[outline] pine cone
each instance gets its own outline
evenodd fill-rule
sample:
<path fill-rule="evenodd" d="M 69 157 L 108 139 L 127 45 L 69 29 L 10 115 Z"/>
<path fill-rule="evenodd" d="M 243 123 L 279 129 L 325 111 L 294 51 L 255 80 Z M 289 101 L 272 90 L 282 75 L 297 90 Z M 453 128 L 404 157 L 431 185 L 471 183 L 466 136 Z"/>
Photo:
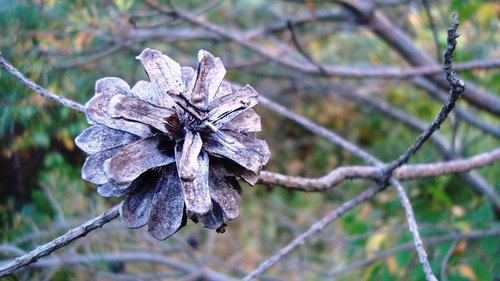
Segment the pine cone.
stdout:
<path fill-rule="evenodd" d="M 127 83 L 118 78 L 104 78 L 97 81 L 95 96 L 85 105 L 88 122 L 94 125 L 83 131 L 75 140 L 77 146 L 90 155 L 82 166 L 82 178 L 91 183 L 96 184 L 98 193 L 103 196 L 127 196 L 121 207 L 122 220 L 129 228 L 137 228 L 146 225 L 153 236 L 159 239 L 166 239 L 186 224 L 187 217 L 196 222 L 200 221 L 205 227 L 223 232 L 225 223 L 239 216 L 241 189 L 237 180 L 243 180 L 252 185 L 256 183 L 260 171 L 271 156 L 266 141 L 255 139 L 255 133 L 260 131 L 260 118 L 252 108 L 258 101 L 258 93 L 248 85 L 233 93 L 230 84 L 223 80 L 226 71 L 220 59 L 203 50 L 198 53 L 199 63 L 197 73 L 190 67 L 182 67 L 170 58 L 156 50 L 146 49 L 138 56 L 152 82 L 140 81 L 131 89 Z"/>

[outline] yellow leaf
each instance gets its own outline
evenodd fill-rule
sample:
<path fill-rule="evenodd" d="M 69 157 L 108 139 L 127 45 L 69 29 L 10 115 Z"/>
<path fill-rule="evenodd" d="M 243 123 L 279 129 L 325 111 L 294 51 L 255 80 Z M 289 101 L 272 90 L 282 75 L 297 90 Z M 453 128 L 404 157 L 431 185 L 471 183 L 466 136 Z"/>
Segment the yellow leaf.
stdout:
<path fill-rule="evenodd" d="M 62 140 L 65 147 L 67 149 L 71 151 L 74 149 L 74 144 L 73 139 L 68 137 L 64 137 Z"/>
<path fill-rule="evenodd" d="M 388 271 L 392 274 L 395 275 L 399 273 L 397 264 L 396 260 L 394 256 L 390 256 L 392 257 L 387 258 L 386 263 Z"/>
<path fill-rule="evenodd" d="M 491 20 L 497 17 L 497 14 L 500 9 L 500 5 L 495 3 L 484 3 L 478 8 L 477 13 L 477 17 L 480 27 L 484 28 L 487 23 Z"/>
<path fill-rule="evenodd" d="M 386 239 L 387 235 L 387 233 L 383 232 L 375 234 L 369 238 L 367 242 L 365 247 L 367 251 L 372 252 L 374 252 L 380 249 L 384 240 Z"/>
<path fill-rule="evenodd" d="M 464 264 L 460 264 L 454 267 L 459 273 L 462 277 L 472 281 L 476 281 L 477 279 L 477 277 L 474 272 L 469 265 Z"/>

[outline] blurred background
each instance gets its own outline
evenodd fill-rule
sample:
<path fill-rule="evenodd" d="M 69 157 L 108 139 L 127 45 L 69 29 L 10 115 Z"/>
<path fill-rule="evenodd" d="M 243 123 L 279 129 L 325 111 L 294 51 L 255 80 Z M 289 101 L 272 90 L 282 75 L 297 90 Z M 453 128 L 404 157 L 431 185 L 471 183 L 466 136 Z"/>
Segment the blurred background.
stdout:
<path fill-rule="evenodd" d="M 461 76 L 494 101 L 500 100 L 500 4 L 496 1 L 464 0 L 438 1 L 422 0 L 337 1 L 305 0 L 176 1 L 148 2 L 129 0 L 80 1 L 76 0 L 0 0 L 0 50 L 3 56 L 28 77 L 54 93 L 84 104 L 93 94 L 95 80 L 109 76 L 119 77 L 131 84 L 147 78 L 141 65 L 135 58 L 145 47 L 158 49 L 183 65 L 196 66 L 198 49 L 205 49 L 222 59 L 228 71 L 226 79 L 239 84 L 250 84 L 262 95 L 333 131 L 384 161 L 390 161 L 406 150 L 419 133 L 418 126 L 431 121 L 443 103 L 440 99 L 446 91 L 430 78 L 416 75 L 398 76 L 398 69 L 408 69 L 425 61 L 405 55 L 405 46 L 387 40 L 387 34 L 405 33 L 411 44 L 432 62 L 441 63 L 451 11 L 458 11 L 461 24 L 455 60 Z M 241 278 L 323 216 L 369 186 L 370 181 L 346 181 L 328 192 L 308 193 L 261 186 L 244 186 L 241 217 L 229 223 L 224 234 L 217 234 L 191 222 L 167 241 L 156 241 L 145 229 L 129 230 L 118 219 L 5 280 L 221 280 L 226 277 Z M 95 187 L 80 180 L 80 169 L 86 156 L 74 144 L 74 137 L 89 126 L 84 115 L 42 98 L 2 69 L 0 80 L 0 260 L 7 260 L 48 241 L 119 203 L 123 198 L 105 199 L 96 194 Z M 389 189 L 345 215 L 262 276 L 262 280 L 425 280 L 413 247 L 403 211 L 395 190 Z M 496 235 L 483 233 L 500 226 L 488 200 L 473 191 L 474 179 L 500 192 L 500 167 L 498 163 L 474 172 L 472 176 L 454 175 L 405 182 L 433 269 L 445 280 L 500 280 L 500 241 Z M 262 116 L 263 130 L 258 137 L 268 142 L 273 156 L 264 170 L 305 177 L 318 177 L 339 166 L 365 164 L 348 152 L 264 107 L 258 105 L 255 110 Z M 440 141 L 428 142 L 410 163 L 434 162 L 452 158 L 451 154 L 466 157 L 499 147 L 500 113 L 464 100 L 459 101 L 461 113 L 454 113 L 440 130 Z M 453 234 L 464 232 L 480 233 L 473 239 L 455 239 Z M 389 23 L 385 26 L 369 20 L 374 12 Z M 181 11 L 200 22 L 188 20 L 175 11 Z M 229 37 L 214 32 L 213 24 Z M 221 273 L 216 278 L 202 270 Z"/>

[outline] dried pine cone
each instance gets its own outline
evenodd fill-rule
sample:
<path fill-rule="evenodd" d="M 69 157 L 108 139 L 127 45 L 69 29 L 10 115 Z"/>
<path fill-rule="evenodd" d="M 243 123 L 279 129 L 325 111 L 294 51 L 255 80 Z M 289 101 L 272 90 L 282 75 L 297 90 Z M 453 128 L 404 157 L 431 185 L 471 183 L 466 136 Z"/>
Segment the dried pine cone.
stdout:
<path fill-rule="evenodd" d="M 130 228 L 137 228 L 146 225 L 153 236 L 159 239 L 166 239 L 184 226 L 188 217 L 196 222 L 201 221 L 205 227 L 223 231 L 226 221 L 238 218 L 241 190 L 237 180 L 242 179 L 252 185 L 257 181 L 259 172 L 269 159 L 270 153 L 266 142 L 255 138 L 255 133 L 260 131 L 260 117 L 250 108 L 257 104 L 258 93 L 248 85 L 233 93 L 229 84 L 223 80 L 226 71 L 220 59 L 203 50 L 198 53 L 199 62 L 197 73 L 190 67 L 182 67 L 170 58 L 155 50 L 145 49 L 137 58 L 141 61 L 152 82 L 140 81 L 131 90 L 127 83 L 118 78 L 104 78 L 97 81 L 95 96 L 85 105 L 88 122 L 94 125 L 82 132 L 75 140 L 77 146 L 90 155 L 82 168 L 82 179 L 97 185 L 97 192 L 104 197 L 128 195 L 121 208 L 122 221 Z"/>

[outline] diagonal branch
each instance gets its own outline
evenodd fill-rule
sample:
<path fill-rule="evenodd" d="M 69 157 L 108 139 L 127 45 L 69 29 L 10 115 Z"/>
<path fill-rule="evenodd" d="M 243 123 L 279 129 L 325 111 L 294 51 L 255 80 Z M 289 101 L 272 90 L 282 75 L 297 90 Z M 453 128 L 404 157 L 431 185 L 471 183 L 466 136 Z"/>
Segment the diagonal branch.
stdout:
<path fill-rule="evenodd" d="M 458 36 L 456 32 L 458 26 L 457 13 L 452 13 L 452 27 L 448 31 L 448 42 L 445 54 L 444 70 L 448 81 L 451 87 L 450 95 L 444 106 L 443 106 L 435 119 L 417 139 L 413 145 L 403 154 L 399 158 L 383 168 L 385 174 L 390 174 L 393 170 L 407 162 L 411 156 L 415 154 L 425 142 L 440 126 L 444 122 L 448 115 L 455 106 L 456 103 L 465 89 L 465 82 L 458 78 L 452 67 L 453 54 L 456 44 L 456 39 Z"/>
<path fill-rule="evenodd" d="M 451 28 L 448 29 L 447 46 L 445 54 L 444 70 L 448 81 L 451 87 L 449 98 L 435 119 L 417 139 L 415 143 L 403 154 L 399 158 L 383 168 L 382 171 L 385 175 L 391 184 L 395 187 L 400 198 L 401 203 L 405 211 L 410 233 L 412 234 L 416 250 L 427 280 L 430 281 L 438 281 L 434 274 L 427 258 L 427 254 L 423 246 L 413 212 L 411 204 L 402 185 L 396 180 L 390 177 L 393 171 L 408 161 L 418 150 L 425 142 L 440 126 L 454 107 L 456 102 L 460 97 L 461 93 L 465 90 L 465 83 L 454 73 L 452 65 L 453 53 L 457 44 L 456 39 L 458 36 L 456 32 L 459 24 L 457 13 L 452 13 L 452 19 Z"/>
<path fill-rule="evenodd" d="M 370 154 L 359 147 L 350 142 L 333 132 L 324 127 L 323 127 L 304 117 L 296 114 L 290 110 L 279 104 L 261 95 L 259 97 L 259 104 L 291 120 L 302 126 L 306 129 L 315 134 L 322 137 L 335 144 L 336 144 L 345 149 L 355 156 L 361 159 L 367 163 L 371 165 L 379 165 L 383 163 Z"/>
<path fill-rule="evenodd" d="M 159 253 L 142 251 L 135 251 L 133 252 L 107 253 L 80 255 L 82 254 L 74 254 L 67 256 L 57 256 L 45 259 L 34 265 L 34 267 L 62 267 L 77 266 L 83 264 L 102 262 L 108 263 L 125 262 L 132 262 L 136 261 L 141 262 L 146 262 L 150 264 L 156 264 L 168 267 L 179 272 L 183 272 L 187 274 L 198 274 L 202 280 L 227 281 L 234 281 L 235 279 L 215 271 L 207 267 L 201 267 L 171 258 Z"/>
<path fill-rule="evenodd" d="M 0 277 L 6 276 L 11 274 L 15 271 L 37 261 L 41 257 L 49 255 L 56 250 L 62 248 L 78 238 L 83 237 L 94 230 L 101 227 L 119 216 L 119 210 L 122 204 L 118 204 L 100 215 L 70 230 L 65 234 L 43 245 L 39 246 L 32 251 L 6 264 L 0 266 Z"/>
<path fill-rule="evenodd" d="M 423 244 L 414 215 L 412 207 L 409 199 L 402 185 L 397 181 L 391 178 L 390 182 L 396 189 L 402 205 L 405 211 L 407 220 L 409 226 L 409 230 L 413 238 L 414 244 L 417 251 L 420 262 L 425 274 L 427 281 L 437 281 L 437 279 L 434 275 L 431 267 L 427 258 L 427 254 L 423 246 Z"/>
<path fill-rule="evenodd" d="M 452 66 L 453 52 L 455 48 L 457 35 L 456 30 L 458 26 L 457 13 L 452 13 L 452 26 L 448 31 L 448 44 L 445 59 L 444 69 L 448 80 L 452 88 L 450 97 L 440 111 L 435 119 L 424 131 L 410 148 L 397 159 L 391 163 L 382 167 L 379 171 L 383 181 L 374 188 L 384 189 L 389 183 L 395 186 L 397 190 L 406 213 L 407 219 L 417 252 L 427 280 L 432 281 L 437 280 L 433 273 L 431 268 L 417 228 L 411 205 L 404 190 L 398 181 L 392 177 L 392 172 L 397 168 L 407 162 L 441 125 L 454 107 L 460 95 L 465 89 L 465 83 L 457 77 L 453 70 Z M 245 280 L 251 280 L 257 277 L 270 267 L 280 260 L 288 253 L 302 244 L 313 234 L 320 231 L 324 227 L 312 228 L 318 224 L 321 226 L 320 221 L 312 226 L 310 230 L 292 241 L 292 242 L 269 259 L 262 263 L 255 271 L 245 278 Z M 380 166 L 382 162 L 354 145 L 349 143 L 341 146 L 359 156 L 366 156 L 361 158 L 370 161 L 372 165 Z M 301 124 L 305 124 L 326 136 L 334 135 L 333 140 L 342 143 L 343 139 L 325 129 L 326 133 L 318 129 L 316 124 L 307 124 L 307 119 L 298 117 L 295 121 Z M 277 107 L 283 111 L 287 109 Z M 378 191 L 370 195 L 374 196 Z"/>
<path fill-rule="evenodd" d="M 305 232 L 298 236 L 286 246 L 260 264 L 258 268 L 243 278 L 244 281 L 254 280 L 260 276 L 271 267 L 281 260 L 287 255 L 302 245 L 313 236 L 317 233 L 355 207 L 373 197 L 373 196 L 387 187 L 385 184 L 378 184 L 369 188 L 355 197 L 345 202 L 337 208 L 315 223 Z"/>
<path fill-rule="evenodd" d="M 299 40 L 297 33 L 292 21 L 287 21 L 287 26 L 290 31 L 292 39 L 292 41 L 296 48 L 299 53 L 310 63 L 316 66 L 320 72 L 324 75 L 328 75 L 326 71 L 321 64 L 317 63 L 312 57 L 303 47 Z"/>
<path fill-rule="evenodd" d="M 77 111 L 84 113 L 85 109 L 83 105 L 53 93 L 45 89 L 28 78 L 26 77 L 13 66 L 3 57 L 0 51 L 0 67 L 2 67 L 25 85 L 31 89 L 39 93 L 43 97 L 58 103 L 66 107 L 71 108 Z"/>

